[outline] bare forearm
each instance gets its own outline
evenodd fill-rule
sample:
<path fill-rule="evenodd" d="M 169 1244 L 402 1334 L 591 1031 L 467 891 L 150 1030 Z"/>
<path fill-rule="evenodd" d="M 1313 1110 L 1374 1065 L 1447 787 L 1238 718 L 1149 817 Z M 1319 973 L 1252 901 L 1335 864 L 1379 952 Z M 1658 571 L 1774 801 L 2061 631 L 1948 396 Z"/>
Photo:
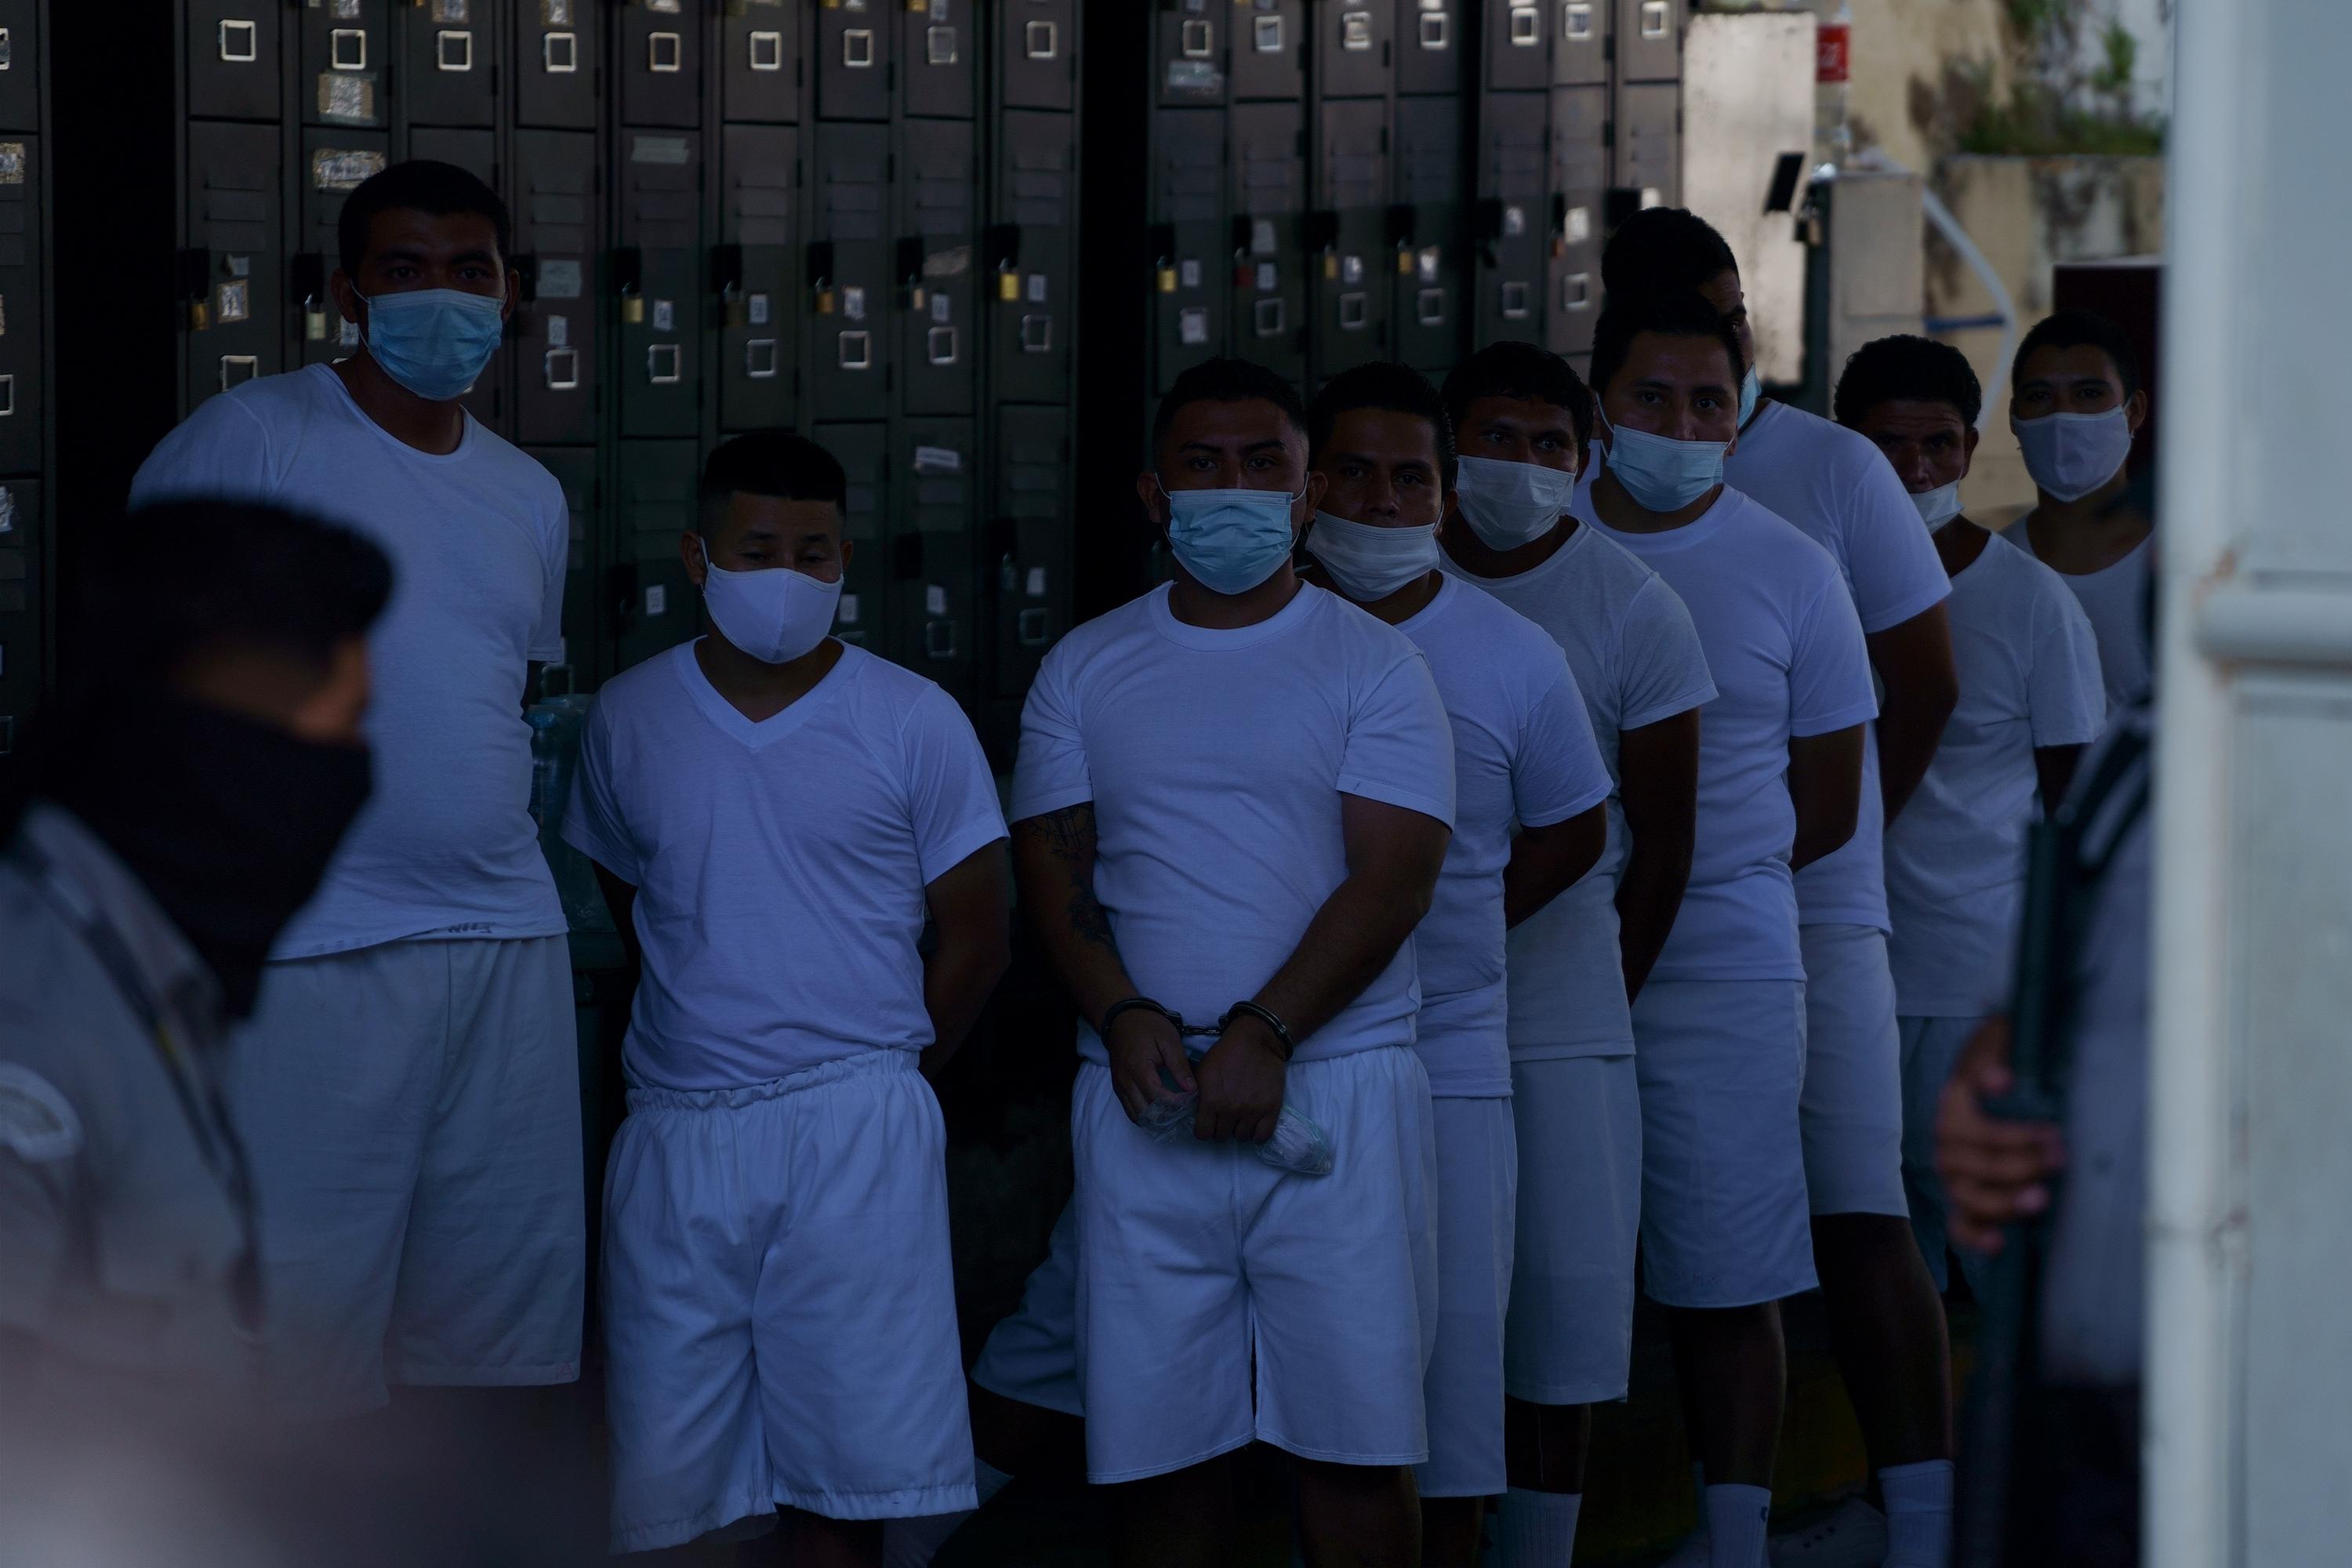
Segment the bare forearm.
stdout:
<path fill-rule="evenodd" d="M 1598 806 L 1563 822 L 1523 830 L 1514 840 L 1503 877 L 1506 928 L 1516 928 L 1580 880 L 1599 859 L 1606 844 L 1606 818 L 1602 808 Z"/>
<path fill-rule="evenodd" d="M 1116 1002 L 1139 994 L 1119 956 L 1108 916 L 1093 891 L 1094 835 L 1091 807 L 1081 807 L 1015 824 L 1013 829 L 1013 867 L 1020 901 L 1034 933 L 1088 1024 L 1098 1025 L 1103 1011 Z"/>
<path fill-rule="evenodd" d="M 1897 703 L 1891 693 L 1876 729 L 1881 791 L 1885 819 L 1891 826 L 1924 778 L 1934 760 L 1952 707 L 1947 700 L 1925 704 L 1916 700 Z"/>
<path fill-rule="evenodd" d="M 1891 826 L 1926 775 L 1960 694 L 1945 605 L 1937 605 L 1911 619 L 1866 638 L 1871 660 L 1884 690 L 1876 731 L 1884 819 Z"/>
<path fill-rule="evenodd" d="M 1009 963 L 1009 953 L 1002 940 L 970 939 L 951 940 L 943 936 L 924 967 L 924 1003 L 932 1026 L 933 1042 L 922 1051 L 922 1068 L 927 1074 L 935 1073 L 958 1050 Z"/>
<path fill-rule="evenodd" d="M 1658 842 L 1659 835 L 1635 835 L 1619 883 L 1615 900 L 1620 924 L 1621 958 L 1628 1002 L 1641 992 L 1673 928 L 1687 884 L 1691 864 L 1691 844 L 1687 837 L 1672 844 Z"/>
<path fill-rule="evenodd" d="M 1294 952 L 1252 999 L 1281 1017 L 1295 1042 L 1302 1042 L 1355 1000 L 1388 966 L 1427 910 L 1430 889 L 1359 874 L 1350 876 L 1337 888 L 1314 917 Z"/>

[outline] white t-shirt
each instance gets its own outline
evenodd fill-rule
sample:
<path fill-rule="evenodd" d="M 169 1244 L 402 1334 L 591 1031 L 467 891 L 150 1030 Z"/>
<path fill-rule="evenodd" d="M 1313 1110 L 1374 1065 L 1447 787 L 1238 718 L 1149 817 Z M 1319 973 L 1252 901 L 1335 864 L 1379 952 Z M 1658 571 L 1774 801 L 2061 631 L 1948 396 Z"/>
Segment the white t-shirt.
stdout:
<path fill-rule="evenodd" d="M 2096 638 L 2107 709 L 2111 713 L 2147 692 L 2151 677 L 2147 605 L 2154 535 L 2099 572 L 2083 574 L 2057 574 L 2083 606 Z M 2035 557 L 2026 518 L 2021 518 L 2000 534 L 2030 557 Z"/>
<path fill-rule="evenodd" d="M 419 936 L 516 938 L 563 933 L 567 925 L 528 809 L 531 769 L 530 731 L 522 715 L 527 663 L 562 658 L 561 614 L 569 538 L 566 502 L 558 482 L 538 463 L 467 416 L 457 450 L 436 457 L 405 446 L 363 415 L 331 368 L 321 365 L 249 383 L 209 400 L 159 444 L 132 481 L 133 504 L 186 497 L 263 500 L 352 528 L 389 553 L 395 572 L 392 601 L 369 638 L 373 695 L 364 724 L 375 767 L 373 794 L 335 856 L 319 892 L 280 935 L 274 956 L 297 959 Z"/>
<path fill-rule="evenodd" d="M 1440 566 L 1537 624 L 1561 647 L 1582 695 L 1600 752 L 1612 781 L 1606 848 L 1591 871 L 1559 898 L 1508 933 L 1508 1044 L 1513 1060 L 1626 1053 L 1634 1047 L 1624 988 L 1615 894 L 1630 847 L 1620 790 L 1620 734 L 1700 707 L 1717 696 L 1696 631 L 1684 605 L 1655 572 L 1595 530 L 1579 525 L 1553 556 L 1528 572 L 1502 579 L 1475 576 L 1443 556 Z"/>
<path fill-rule="evenodd" d="M 1888 952 L 1902 1015 L 1974 1017 L 1997 1010 L 2007 995 L 2025 880 L 2024 843 L 2027 827 L 2038 816 L 2035 748 L 2090 742 L 2104 728 L 2105 700 L 2093 628 L 2055 573 L 1995 538 L 1953 581 L 1949 615 L 1961 694 L 1929 771 L 1901 816 L 1885 832 L 1885 863 L 1892 926 Z"/>
<path fill-rule="evenodd" d="M 1291 603 L 1262 624 L 1229 631 L 1193 626 L 1174 617 L 1164 585 L 1073 631 L 1048 654 L 1025 701 L 1010 816 L 1017 822 L 1092 801 L 1098 840 L 1094 883 L 1128 973 L 1141 992 L 1195 1025 L 1213 1025 L 1235 1001 L 1251 998 L 1289 958 L 1315 914 L 1348 875 L 1339 797 L 1345 793 L 1454 822 L 1455 784 L 1449 722 L 1422 654 L 1405 636 L 1326 590 L 1303 584 Z M 1298 1060 L 1412 1042 L 1419 994 L 1411 942 L 1346 1009 L 1298 1045 Z M 1092 1060 L 1107 1059 L 1093 1030 L 1081 1023 L 1078 1048 Z"/>
<path fill-rule="evenodd" d="M 1456 821 L 1431 909 L 1415 931 L 1422 1004 L 1416 1044 L 1435 1096 L 1495 1098 L 1512 1092 L 1507 1033 L 1504 879 L 1515 826 L 1541 827 L 1561 822 L 1608 800 L 1613 788 L 1576 680 L 1559 647 L 1534 624 L 1489 597 L 1447 578 L 1430 605 L 1398 626 L 1424 654 L 1452 727 L 1456 782 Z"/>
<path fill-rule="evenodd" d="M 926 886 L 1006 833 L 992 778 L 968 719 L 935 684 L 852 646 L 815 689 L 766 721 L 751 722 L 712 688 L 688 643 L 665 651 L 604 685 L 586 726 L 563 837 L 637 890 L 633 921 L 645 961 L 623 1058 L 629 1081 L 677 1090 L 742 1087 L 870 1050 L 919 1051 L 933 1040 L 918 944 L 927 919 Z"/>
<path fill-rule="evenodd" d="M 1702 710 L 1694 863 L 1678 917 L 1653 973 L 1659 979 L 1802 979 L 1797 900 L 1789 865 L 1795 827 L 1794 805 L 1787 785 L 1790 740 L 1832 732 L 1871 721 L 1877 710 L 1863 634 L 1832 559 L 1783 520 L 1727 487 L 1706 511 L 1686 526 L 1654 534 L 1610 531 L 1579 501 L 1580 520 L 1632 551 L 1664 578 L 1691 613 L 1718 695 Z"/>
<path fill-rule="evenodd" d="M 1948 597 L 1950 582 L 1902 483 L 1877 446 L 1861 434 L 1776 400 L 1767 399 L 1748 425 L 1726 467 L 1726 482 L 1790 523 L 1829 552 L 1838 564 L 1865 634 L 1876 635 L 1922 614 Z M 1887 930 L 1888 915 L 1881 854 L 1884 815 L 1874 728 L 1865 733 L 1864 789 L 1855 836 L 1845 847 L 1797 874 L 1801 923 L 1860 923 Z"/>

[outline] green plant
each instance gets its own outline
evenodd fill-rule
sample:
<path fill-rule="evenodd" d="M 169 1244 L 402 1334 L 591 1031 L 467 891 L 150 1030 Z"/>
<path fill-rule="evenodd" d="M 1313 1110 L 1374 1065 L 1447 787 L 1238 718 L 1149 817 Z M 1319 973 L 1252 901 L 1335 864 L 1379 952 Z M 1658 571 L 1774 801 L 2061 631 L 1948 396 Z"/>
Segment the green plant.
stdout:
<path fill-rule="evenodd" d="M 2117 21 L 2108 21 L 2099 37 L 2099 62 L 2086 71 L 2082 65 L 2084 0 L 2005 0 L 2005 12 L 2012 34 L 2013 85 L 2005 100 L 1990 90 L 1990 70 L 1982 73 L 1984 87 L 1974 116 L 1958 136 L 1961 150 L 1977 153 L 2018 155 L 2147 154 L 2161 152 L 2164 128 L 2159 120 L 2137 113 L 2133 104 L 2134 79 L 2138 61 L 2138 39 Z"/>

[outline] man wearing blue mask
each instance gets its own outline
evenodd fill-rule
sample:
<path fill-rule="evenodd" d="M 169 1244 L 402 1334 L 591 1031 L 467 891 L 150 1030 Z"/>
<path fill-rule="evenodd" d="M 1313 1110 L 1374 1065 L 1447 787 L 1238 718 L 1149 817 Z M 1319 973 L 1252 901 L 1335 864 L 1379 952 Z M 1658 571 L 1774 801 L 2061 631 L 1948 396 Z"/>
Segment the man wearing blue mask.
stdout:
<path fill-rule="evenodd" d="M 1089 1479 L 1116 1485 L 1117 1560 L 1124 1565 L 1223 1563 L 1234 1552 L 1229 1453 L 1259 1439 L 1297 1455 L 1298 1524 L 1309 1561 L 1405 1565 L 1420 1560 L 1412 1467 L 1429 1458 L 1421 1381 L 1436 1326 L 1430 1082 L 1412 1047 L 1419 997 L 1410 935 L 1432 901 L 1455 809 L 1449 721 L 1420 651 L 1402 634 L 1292 573 L 1294 542 L 1326 489 L 1308 469 L 1304 413 L 1295 389 L 1261 366 L 1219 359 L 1185 372 L 1161 404 L 1138 493 L 1174 561 L 1174 581 L 1070 633 L 1049 655 L 1026 701 L 1010 815 L 1021 900 L 1082 1017 L 1074 1108 L 1076 1321 Z M 1333 1158 L 1320 1174 L 1260 1158 L 1287 1110 L 1323 1131 Z"/>
<path fill-rule="evenodd" d="M 517 1387 L 577 1377 L 584 1264 L 580 1108 L 566 923 L 527 807 L 531 762 L 522 710 L 533 664 L 562 658 L 560 620 L 569 530 L 563 492 L 543 468 L 472 420 L 458 401 L 488 364 L 519 291 L 503 204 L 469 173 L 421 161 L 388 168 L 352 191 L 341 211 L 335 295 L 360 338 L 347 360 L 255 381 L 210 399 L 160 444 L 134 479 L 134 500 L 222 496 L 294 507 L 352 528 L 393 557 L 396 589 L 369 643 L 376 691 L 367 721 L 377 785 L 312 901 L 278 938 L 259 1009 L 238 1045 L 229 1099 L 250 1147 L 260 1218 L 259 1252 L 274 1312 L 268 1370 L 282 1401 L 302 1414 L 353 1414 L 386 1403 L 389 1384 Z"/>
<path fill-rule="evenodd" d="M 1701 710 L 1696 845 L 1690 879 L 1673 931 L 1633 1010 L 1644 1130 L 1642 1232 L 1645 1289 L 1674 1314 L 1680 1366 L 1705 1478 L 1705 1539 L 1680 1557 L 1715 1568 L 1756 1568 L 1763 1554 L 1785 1374 L 1777 1301 L 1814 1286 L 1799 1102 L 1806 1065 L 1805 974 L 1793 873 L 1837 850 L 1854 832 L 1863 784 L 1863 732 L 1876 707 L 1862 631 L 1833 560 L 1788 523 L 1724 483 L 1724 458 L 1734 449 L 1743 357 L 1736 333 L 1706 300 L 1691 293 L 1613 297 L 1597 327 L 1592 372 L 1611 435 L 1606 464 L 1577 515 L 1656 570 L 1691 610 L 1718 695 Z"/>
<path fill-rule="evenodd" d="M 2117 505 L 2128 485 L 2127 462 L 2133 440 L 2147 416 L 2148 403 L 2135 351 L 2114 322 L 2085 310 L 2057 311 L 2030 330 L 2016 353 L 2011 374 L 2011 424 L 2038 491 L 2036 507 L 2004 531 L 2003 537 L 2056 571 L 2080 601 L 2095 631 L 2110 712 L 2138 699 L 2148 689 L 2152 659 L 2146 615 L 2153 544 L 2151 523 L 2138 508 Z"/>

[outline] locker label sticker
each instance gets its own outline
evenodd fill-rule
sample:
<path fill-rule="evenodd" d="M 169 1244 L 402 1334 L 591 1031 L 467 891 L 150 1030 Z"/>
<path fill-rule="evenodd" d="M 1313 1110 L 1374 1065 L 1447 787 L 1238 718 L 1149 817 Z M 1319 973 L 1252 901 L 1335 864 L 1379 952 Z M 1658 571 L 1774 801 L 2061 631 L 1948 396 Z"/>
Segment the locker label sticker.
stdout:
<path fill-rule="evenodd" d="M 547 342 L 552 348 L 564 348 L 570 346 L 569 317 L 562 314 L 550 314 L 544 318 Z"/>
<path fill-rule="evenodd" d="M 20 185 L 26 183 L 26 144 L 20 141 L 0 142 L 0 184 Z"/>
<path fill-rule="evenodd" d="M 655 331 L 672 331 L 676 330 L 676 309 L 674 300 L 656 299 L 652 303 L 652 324 Z"/>
<path fill-rule="evenodd" d="M 1516 205 L 1511 205 L 1505 207 L 1502 220 L 1503 233 L 1507 237 L 1523 237 L 1528 231 L 1528 221 L 1525 207 Z"/>
<path fill-rule="evenodd" d="M 312 180 L 315 190 L 324 192 L 350 192 L 387 165 L 386 154 L 378 151 L 322 148 L 314 153 L 312 160 Z"/>
<path fill-rule="evenodd" d="M 1047 572 L 1043 566 L 1031 566 L 1026 574 L 1025 595 L 1032 598 L 1045 598 L 1047 594 Z"/>
<path fill-rule="evenodd" d="M 373 123 L 376 118 L 375 90 L 376 78 L 373 72 L 354 75 L 331 72 L 319 76 L 317 90 L 317 112 L 321 120 L 344 123 Z"/>
<path fill-rule="evenodd" d="M 949 615 L 948 596 L 945 586 L 934 584 L 927 585 L 925 605 L 927 616 L 937 617 Z"/>
<path fill-rule="evenodd" d="M 430 0 L 430 19 L 436 24 L 467 24 L 470 19 L 470 0 Z M 655 8 L 661 8 L 656 3 Z"/>
<path fill-rule="evenodd" d="M 215 321 L 222 324 L 246 321 L 250 317 L 250 282 L 242 280 L 222 281 L 217 287 L 215 309 Z"/>
<path fill-rule="evenodd" d="M 1563 222 L 1563 237 L 1568 244 L 1580 244 L 1590 240 L 1592 232 L 1591 209 L 1582 205 L 1569 207 Z"/>
<path fill-rule="evenodd" d="M 644 613 L 650 617 L 665 615 L 667 608 L 667 587 L 661 584 L 646 586 L 643 595 Z"/>
<path fill-rule="evenodd" d="M 1194 307 L 1181 310 L 1179 319 L 1179 340 L 1184 346 L 1205 346 L 1210 339 L 1208 312 L 1204 308 Z"/>
<path fill-rule="evenodd" d="M 1166 65 L 1166 89 L 1172 95 L 1213 97 L 1223 93 L 1223 76 L 1211 61 L 1196 59 L 1171 59 Z"/>
<path fill-rule="evenodd" d="M 845 626 L 856 626 L 859 620 L 860 607 L 857 595 L 844 592 L 837 601 L 837 624 Z"/>
<path fill-rule="evenodd" d="M 682 0 L 644 0 L 647 10 L 656 13 L 669 15 L 682 15 Z"/>
<path fill-rule="evenodd" d="M 929 319 L 935 323 L 945 324 L 951 321 L 951 298 L 947 294 L 935 292 L 929 297 Z"/>
<path fill-rule="evenodd" d="M 537 292 L 541 298 L 570 300 L 581 298 L 584 289 L 583 263 L 576 259 L 541 260 L 538 268 Z"/>
<path fill-rule="evenodd" d="M 360 20 L 362 15 L 362 0 L 331 0 L 329 8 L 331 16 L 337 20 Z"/>
<path fill-rule="evenodd" d="M 689 139 L 682 136 L 638 134 L 632 138 L 631 161 L 637 163 L 684 165 L 691 160 Z"/>
<path fill-rule="evenodd" d="M 746 302 L 746 323 L 754 326 L 765 326 L 772 321 L 772 297 L 766 292 L 755 292 L 748 296 Z"/>
<path fill-rule="evenodd" d="M 1042 304 L 1047 302 L 1047 277 L 1041 273 L 1027 274 L 1025 295 L 1027 301 L 1034 304 Z"/>
<path fill-rule="evenodd" d="M 961 452 L 953 448 L 919 445 L 914 448 L 912 456 L 913 471 L 919 474 L 950 474 L 962 472 L 962 459 Z"/>
<path fill-rule="evenodd" d="M 1423 247 L 1418 253 L 1415 261 L 1419 280 L 1425 284 L 1435 284 L 1439 279 L 1442 265 L 1442 249 L 1436 247 Z"/>
<path fill-rule="evenodd" d="M 1273 262 L 1262 262 L 1256 266 L 1255 282 L 1256 289 L 1261 292 L 1274 292 L 1278 290 L 1280 286 L 1277 268 Z"/>
<path fill-rule="evenodd" d="M 568 28 L 576 25 L 575 0 L 539 0 L 541 26 Z"/>
<path fill-rule="evenodd" d="M 1179 280 L 1181 287 L 1187 289 L 1194 289 L 1202 287 L 1202 262 L 1197 258 L 1184 258 L 1179 261 Z"/>
<path fill-rule="evenodd" d="M 973 251 L 971 246 L 957 246 L 927 254 L 922 259 L 921 275 L 927 279 L 961 277 L 970 273 L 973 264 Z"/>
<path fill-rule="evenodd" d="M 1277 251 L 1277 241 L 1276 226 L 1271 219 L 1259 218 L 1253 220 L 1251 231 L 1251 250 L 1255 256 L 1270 256 Z"/>
<path fill-rule="evenodd" d="M 1351 286 L 1362 284 L 1366 272 L 1365 259 L 1360 255 L 1348 255 L 1341 258 L 1339 268 L 1339 280 L 1344 284 Z"/>
<path fill-rule="evenodd" d="M 864 321 L 866 317 L 866 291 L 862 286 L 845 286 L 840 291 L 842 314 L 851 321 Z"/>

